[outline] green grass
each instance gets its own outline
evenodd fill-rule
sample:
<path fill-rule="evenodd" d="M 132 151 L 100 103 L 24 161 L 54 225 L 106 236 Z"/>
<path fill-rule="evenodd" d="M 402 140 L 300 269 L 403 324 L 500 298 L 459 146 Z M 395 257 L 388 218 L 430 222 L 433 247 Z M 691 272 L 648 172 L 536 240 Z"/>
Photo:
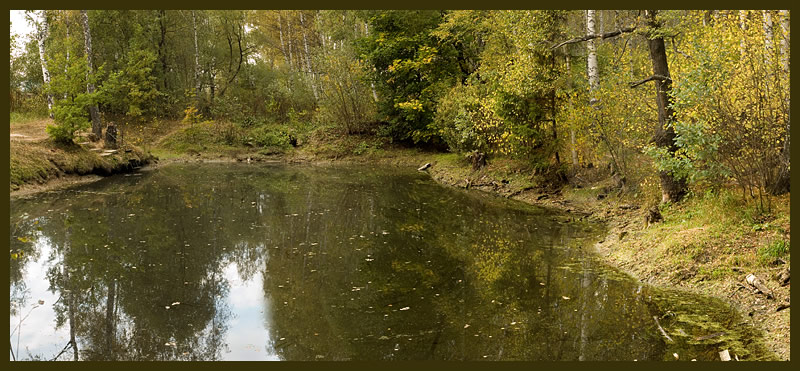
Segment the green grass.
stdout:
<path fill-rule="evenodd" d="M 723 280 L 737 274 L 731 268 L 738 267 L 743 271 L 752 272 L 757 271 L 779 258 L 789 260 L 789 237 L 787 233 L 789 223 L 788 196 L 774 200 L 776 206 L 770 214 L 759 213 L 752 203 L 746 203 L 731 192 L 723 191 L 719 193 L 691 197 L 680 203 L 662 207 L 663 222 L 657 223 L 645 229 L 632 230 L 630 237 L 618 243 L 613 252 L 614 259 L 633 267 L 639 276 L 643 278 L 657 276 L 681 280 L 686 279 L 686 270 L 695 272 L 689 280 Z"/>
<path fill-rule="evenodd" d="M 48 115 L 46 113 L 36 112 L 10 112 L 10 124 L 23 124 L 29 122 L 48 119 Z"/>
<path fill-rule="evenodd" d="M 789 245 L 787 241 L 783 239 L 775 239 L 769 243 L 759 248 L 757 252 L 758 257 L 759 261 L 762 265 L 769 265 L 777 259 L 787 257 L 788 259 L 789 249 Z"/>
<path fill-rule="evenodd" d="M 84 175 L 93 173 L 108 174 L 128 168 L 130 159 L 142 162 L 149 161 L 149 155 L 135 148 L 128 152 L 122 150 L 116 155 L 103 157 L 76 144 L 67 145 L 54 143 L 48 140 L 32 142 L 12 141 L 10 147 L 10 190 L 16 190 L 26 184 L 39 184 L 47 182 L 51 178 L 66 174 Z"/>

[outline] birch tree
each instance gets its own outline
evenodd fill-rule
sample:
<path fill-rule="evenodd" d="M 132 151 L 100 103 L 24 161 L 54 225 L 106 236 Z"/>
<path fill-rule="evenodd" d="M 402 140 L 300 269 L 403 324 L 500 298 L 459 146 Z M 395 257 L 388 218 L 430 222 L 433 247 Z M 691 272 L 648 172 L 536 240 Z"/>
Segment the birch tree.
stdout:
<path fill-rule="evenodd" d="M 192 16 L 193 37 L 194 43 L 194 71 L 195 93 L 195 100 L 198 107 L 200 102 L 201 96 L 201 88 L 202 86 L 200 61 L 199 50 L 198 38 L 197 31 L 197 16 L 194 10 L 191 12 Z"/>
<path fill-rule="evenodd" d="M 46 46 L 46 41 L 49 35 L 49 27 L 46 13 L 43 9 L 38 15 L 34 14 L 35 15 L 28 14 L 29 19 L 33 22 L 36 29 L 36 35 L 39 51 L 39 55 L 42 71 L 45 90 L 49 89 L 51 78 L 47 63 Z M 54 115 L 52 111 L 54 101 L 52 93 L 48 91 L 46 95 L 47 104 L 50 118 L 52 119 Z M 38 17 L 38 22 L 34 17 L 34 15 Z"/>

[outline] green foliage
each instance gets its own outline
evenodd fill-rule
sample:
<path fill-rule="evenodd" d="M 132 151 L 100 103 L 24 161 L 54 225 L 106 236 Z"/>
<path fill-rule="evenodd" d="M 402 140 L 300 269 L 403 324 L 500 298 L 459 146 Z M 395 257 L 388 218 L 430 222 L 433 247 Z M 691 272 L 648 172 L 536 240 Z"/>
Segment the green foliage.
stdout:
<path fill-rule="evenodd" d="M 139 50 L 133 50 L 129 53 L 127 63 L 123 69 L 110 72 L 104 81 L 101 91 L 102 99 L 110 113 L 122 114 L 133 120 L 138 120 L 144 115 L 156 114 L 158 99 L 161 94 L 156 88 L 156 77 L 151 74 L 157 56 L 150 50 Z"/>
<path fill-rule="evenodd" d="M 374 69 L 372 73 L 375 85 L 382 99 L 378 103 L 379 111 L 389 123 L 380 129 L 380 133 L 396 140 L 423 143 L 436 142 L 438 136 L 429 125 L 433 120 L 437 101 L 461 75 L 456 60 L 456 49 L 452 44 L 441 42 L 430 33 L 443 21 L 443 12 L 424 10 L 420 11 L 375 11 L 370 14 L 369 23 L 373 33 L 359 41 L 359 51 Z"/>
<path fill-rule="evenodd" d="M 320 80 L 320 97 L 318 111 L 315 118 L 317 122 L 324 124 L 332 124 L 343 129 L 348 134 L 363 132 L 377 120 L 376 103 L 373 99 L 372 92 L 366 80 L 366 65 L 354 57 L 355 50 L 346 45 L 341 48 L 318 56 L 317 63 L 323 76 Z"/>
<path fill-rule="evenodd" d="M 269 147 L 288 148 L 290 145 L 291 136 L 284 128 L 269 126 L 262 126 L 250 131 L 249 136 L 253 143 L 261 147 Z"/>
<path fill-rule="evenodd" d="M 53 110 L 55 125 L 49 125 L 45 128 L 48 134 L 54 141 L 65 143 L 72 143 L 76 132 L 90 127 L 87 109 L 87 94 L 80 94 L 74 101 L 60 100 L 53 106 Z"/>
<path fill-rule="evenodd" d="M 675 127 L 680 158 L 685 173 L 691 181 L 708 180 L 720 185 L 726 177 L 734 179 L 747 194 L 754 196 L 775 183 L 782 165 L 783 145 L 787 139 L 789 90 L 787 73 L 781 70 L 780 53 L 776 45 L 764 46 L 773 42 L 765 41 L 761 13 L 755 17 L 746 17 L 744 31 L 737 12 L 731 12 L 712 23 L 703 26 L 702 13 L 693 13 L 680 24 L 683 30 L 685 54 L 692 55 L 676 64 L 675 107 L 678 117 Z M 774 33 L 781 33 L 775 28 Z"/>
<path fill-rule="evenodd" d="M 491 118 L 481 116 L 481 104 L 477 86 L 459 84 L 450 90 L 440 101 L 437 110 L 433 127 L 437 130 L 451 151 L 464 152 L 475 150 L 488 151 L 488 141 L 478 127 L 489 127 Z"/>
<path fill-rule="evenodd" d="M 51 81 L 47 91 L 56 98 L 52 110 L 55 125 L 48 125 L 46 131 L 53 140 L 63 143 L 71 143 L 77 131 L 90 127 L 88 108 L 95 103 L 98 97 L 97 93 L 90 94 L 86 92 L 87 76 L 87 64 L 85 58 L 67 58 L 67 52 L 70 47 L 76 48 L 76 40 L 69 40 L 62 48 L 52 53 L 48 61 L 50 68 L 55 72 L 51 74 Z M 89 76 L 92 80 L 97 76 Z"/>

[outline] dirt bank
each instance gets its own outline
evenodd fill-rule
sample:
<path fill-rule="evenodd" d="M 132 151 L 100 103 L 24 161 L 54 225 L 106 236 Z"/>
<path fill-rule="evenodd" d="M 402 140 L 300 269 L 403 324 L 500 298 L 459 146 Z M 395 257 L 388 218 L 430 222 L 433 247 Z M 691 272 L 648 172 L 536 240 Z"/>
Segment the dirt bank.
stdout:
<path fill-rule="evenodd" d="M 153 161 L 155 157 L 132 146 L 125 146 L 115 150 L 104 150 L 89 144 L 82 145 L 74 144 L 57 144 L 47 139 L 27 140 L 10 140 L 10 196 L 24 195 L 95 180 L 105 176 L 132 171 Z"/>

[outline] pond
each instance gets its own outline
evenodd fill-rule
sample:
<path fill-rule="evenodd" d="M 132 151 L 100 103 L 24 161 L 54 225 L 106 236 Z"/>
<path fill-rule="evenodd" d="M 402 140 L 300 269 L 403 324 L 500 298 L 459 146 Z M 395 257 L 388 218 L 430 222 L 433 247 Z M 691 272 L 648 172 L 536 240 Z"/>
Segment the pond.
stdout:
<path fill-rule="evenodd" d="M 424 173 L 390 166 L 354 165 L 301 166 L 226 164 L 174 164 L 59 191 L 10 200 L 10 325 L 12 358 L 46 360 L 669 360 L 717 360 L 722 349 L 739 359 L 771 359 L 760 338 L 732 309 L 718 300 L 649 287 L 603 264 L 589 247 L 605 232 L 601 226 L 575 221 L 569 215 L 479 193 L 440 186 Z"/>

